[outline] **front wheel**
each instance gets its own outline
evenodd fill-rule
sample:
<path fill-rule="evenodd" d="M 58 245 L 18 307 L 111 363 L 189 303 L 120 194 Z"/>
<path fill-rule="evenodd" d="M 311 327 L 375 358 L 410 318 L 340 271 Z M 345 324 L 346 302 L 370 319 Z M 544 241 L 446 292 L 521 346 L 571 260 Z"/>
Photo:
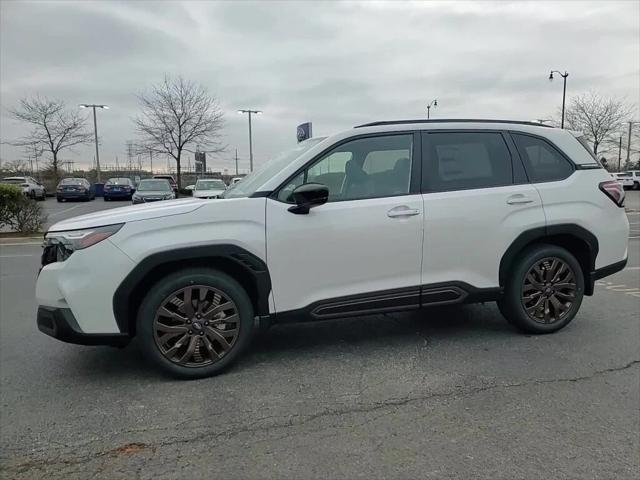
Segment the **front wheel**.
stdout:
<path fill-rule="evenodd" d="M 146 357 L 163 370 L 175 376 L 192 379 L 216 375 L 236 360 L 249 343 L 253 332 L 253 308 L 247 293 L 238 282 L 224 273 L 212 269 L 194 268 L 180 271 L 166 277 L 153 287 L 144 299 L 138 313 L 137 324 L 137 335 Z"/>
<path fill-rule="evenodd" d="M 571 322 L 578 311 L 584 295 L 584 278 L 580 264 L 570 252 L 563 248 L 553 245 L 540 244 L 532 246 L 523 252 L 507 279 L 504 296 L 498 303 L 499 309 L 509 322 L 524 332 L 536 334 L 552 333 L 561 329 Z"/>

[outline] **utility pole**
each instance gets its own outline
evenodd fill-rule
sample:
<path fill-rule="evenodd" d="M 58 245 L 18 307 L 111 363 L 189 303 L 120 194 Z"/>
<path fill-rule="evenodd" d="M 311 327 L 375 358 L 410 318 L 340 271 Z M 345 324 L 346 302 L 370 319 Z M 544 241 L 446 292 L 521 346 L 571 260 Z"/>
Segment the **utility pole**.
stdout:
<path fill-rule="evenodd" d="M 149 150 L 150 162 L 150 172 L 153 176 L 153 154 L 152 150 Z"/>
<path fill-rule="evenodd" d="M 254 171 L 253 170 L 253 163 L 252 140 L 252 114 L 261 115 L 263 112 L 259 110 L 245 109 L 238 110 L 239 115 L 240 114 L 248 113 L 249 138 L 249 142 L 250 164 L 250 172 Z"/>
<path fill-rule="evenodd" d="M 567 77 L 570 75 L 566 71 L 563 73 L 557 70 L 551 70 L 549 77 L 549 81 L 553 81 L 554 78 L 553 75 L 555 73 L 559 74 L 563 79 L 563 90 L 562 107 L 561 128 L 564 129 L 565 110 L 566 88 Z"/>
<path fill-rule="evenodd" d="M 235 169 L 236 175 L 237 177 L 239 173 L 238 170 L 238 158 L 237 147 L 235 150 Z"/>
<path fill-rule="evenodd" d="M 618 172 L 620 172 L 621 164 L 621 154 L 622 140 L 622 136 L 620 136 L 619 138 L 619 142 L 618 161 Z"/>
<path fill-rule="evenodd" d="M 626 163 L 630 163 L 630 154 L 631 142 L 632 124 L 635 122 L 629 121 L 628 124 L 629 124 L 628 131 L 627 149 L 626 156 Z"/>
<path fill-rule="evenodd" d="M 99 152 L 97 129 L 96 108 L 108 109 L 109 107 L 107 105 L 93 104 L 80 104 L 79 107 L 82 108 L 93 108 L 94 133 L 95 144 L 96 154 L 96 163 L 97 179 L 97 183 L 100 183 L 100 175 Z"/>

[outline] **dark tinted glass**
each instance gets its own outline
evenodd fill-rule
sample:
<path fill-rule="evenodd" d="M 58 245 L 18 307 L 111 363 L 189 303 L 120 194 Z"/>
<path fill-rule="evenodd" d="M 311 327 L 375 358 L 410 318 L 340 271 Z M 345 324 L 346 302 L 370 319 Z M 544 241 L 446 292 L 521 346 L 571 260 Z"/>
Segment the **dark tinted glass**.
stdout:
<path fill-rule="evenodd" d="M 512 136 L 515 142 L 526 169 L 529 178 L 532 183 L 562 180 L 570 176 L 574 169 L 570 162 L 563 157 L 554 147 L 544 140 L 539 138 L 520 134 L 513 134 Z"/>
<path fill-rule="evenodd" d="M 423 167 L 423 184 L 428 191 L 445 191 L 480 188 L 509 185 L 513 184 L 513 173 L 510 153 L 504 140 L 500 133 L 482 132 L 424 133 L 423 147 L 426 153 L 423 160 L 427 163 Z"/>

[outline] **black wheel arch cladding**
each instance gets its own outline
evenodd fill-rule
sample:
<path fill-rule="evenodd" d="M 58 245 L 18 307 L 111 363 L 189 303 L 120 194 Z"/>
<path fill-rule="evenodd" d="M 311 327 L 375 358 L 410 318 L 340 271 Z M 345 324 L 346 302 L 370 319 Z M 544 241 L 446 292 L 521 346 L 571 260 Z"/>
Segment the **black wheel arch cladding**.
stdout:
<path fill-rule="evenodd" d="M 144 296 L 152 286 L 168 274 L 184 268 L 201 267 L 219 270 L 235 279 L 247 292 L 253 306 L 255 315 L 269 315 L 269 297 L 271 290 L 271 280 L 266 264 L 254 254 L 236 245 L 216 244 L 166 250 L 155 253 L 143 259 L 124 279 L 114 293 L 113 306 L 114 315 L 120 331 L 134 336 L 137 312 Z"/>

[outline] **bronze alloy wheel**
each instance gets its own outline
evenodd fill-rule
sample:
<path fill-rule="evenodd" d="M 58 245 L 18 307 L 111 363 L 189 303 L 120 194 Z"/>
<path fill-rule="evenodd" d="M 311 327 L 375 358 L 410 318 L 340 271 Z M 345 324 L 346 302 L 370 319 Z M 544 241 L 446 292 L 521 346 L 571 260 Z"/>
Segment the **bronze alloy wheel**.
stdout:
<path fill-rule="evenodd" d="M 199 285 L 192 285 L 180 289 L 167 296 L 157 309 L 153 323 L 153 332 L 156 345 L 164 357 L 176 364 L 187 367 L 203 367 L 215 363 L 227 354 L 237 341 L 240 327 L 240 319 L 236 305 L 225 293 L 211 286 Z"/>
<path fill-rule="evenodd" d="M 576 299 L 576 292 L 577 288 L 575 274 L 572 268 L 562 259 L 555 257 L 547 257 L 535 262 L 526 275 L 523 283 L 521 300 L 527 314 L 534 321 L 544 324 L 551 324 L 563 319 L 571 309 Z"/>

